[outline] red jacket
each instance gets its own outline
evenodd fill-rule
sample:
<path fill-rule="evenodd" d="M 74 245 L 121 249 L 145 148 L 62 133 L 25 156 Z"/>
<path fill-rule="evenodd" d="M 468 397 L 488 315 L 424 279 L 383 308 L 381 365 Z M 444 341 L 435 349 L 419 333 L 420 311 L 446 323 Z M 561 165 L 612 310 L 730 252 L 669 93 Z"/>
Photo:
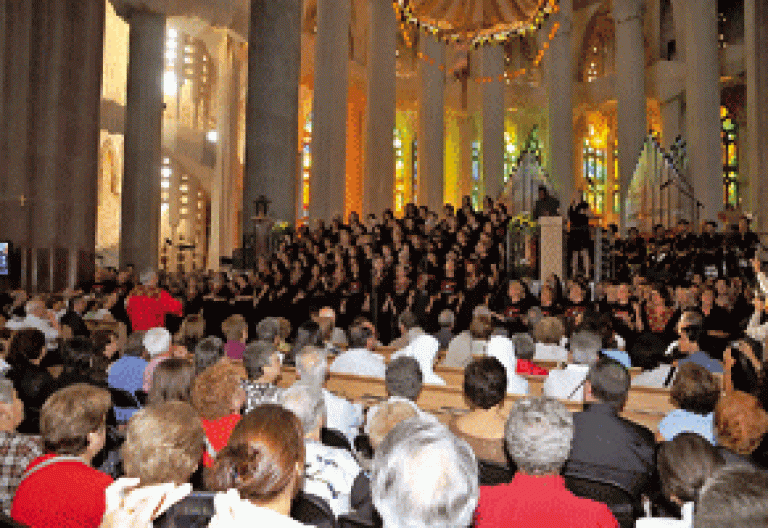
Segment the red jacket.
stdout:
<path fill-rule="evenodd" d="M 165 316 L 169 313 L 182 316 L 182 305 L 180 301 L 173 298 L 169 293 L 164 290 L 155 290 L 154 292 L 147 290 L 137 289 L 128 297 L 127 311 L 132 327 L 133 332 L 150 330 L 152 328 L 165 326 Z"/>

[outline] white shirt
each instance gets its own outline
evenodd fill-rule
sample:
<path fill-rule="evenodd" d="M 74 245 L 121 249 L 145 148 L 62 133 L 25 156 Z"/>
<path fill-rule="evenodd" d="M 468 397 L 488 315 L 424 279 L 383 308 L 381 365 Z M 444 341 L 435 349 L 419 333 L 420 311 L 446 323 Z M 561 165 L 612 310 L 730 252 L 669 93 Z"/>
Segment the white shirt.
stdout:
<path fill-rule="evenodd" d="M 644 517 L 636 520 L 635 528 L 692 528 L 693 524 L 693 520 L 694 502 L 688 502 L 683 505 L 682 510 L 682 520 L 680 520 L 669 518 L 660 518 Z"/>
<path fill-rule="evenodd" d="M 350 511 L 350 493 L 355 479 L 362 470 L 349 451 L 338 448 L 330 447 L 315 441 L 306 441 L 306 447 L 304 491 L 322 498 L 328 502 L 336 517 Z"/>
<path fill-rule="evenodd" d="M 337 357 L 330 366 L 329 371 L 333 373 L 342 373 L 381 378 L 385 378 L 386 365 L 382 356 L 365 349 L 356 348 L 348 350 Z"/>
<path fill-rule="evenodd" d="M 307 526 L 297 521 L 270 509 L 258 506 L 245 499 L 241 499 L 237 490 L 231 489 L 224 493 L 217 493 L 214 498 L 214 514 L 207 528 L 249 528 L 253 526 L 268 526 L 272 528 L 299 528 Z"/>
<path fill-rule="evenodd" d="M 6 323 L 6 328 L 13 330 L 25 328 L 32 328 L 40 330 L 45 336 L 49 349 L 56 345 L 54 342 L 59 336 L 59 332 L 53 327 L 49 321 L 34 315 L 27 315 L 24 319 L 18 320 L 11 320 Z"/>
<path fill-rule="evenodd" d="M 359 429 L 363 422 L 363 413 L 362 404 L 358 403 L 352 403 L 347 400 L 332 393 L 326 389 L 323 389 L 323 393 L 326 410 L 326 427 L 337 430 L 345 435 L 349 441 L 350 445 L 354 445 L 354 439 L 358 435 Z"/>
<path fill-rule="evenodd" d="M 545 396 L 563 400 L 570 399 L 570 401 L 583 401 L 584 396 L 583 391 L 583 383 L 586 379 L 589 369 L 589 365 L 575 364 L 568 364 L 565 369 L 555 369 L 550 371 L 543 385 L 542 389 Z"/>

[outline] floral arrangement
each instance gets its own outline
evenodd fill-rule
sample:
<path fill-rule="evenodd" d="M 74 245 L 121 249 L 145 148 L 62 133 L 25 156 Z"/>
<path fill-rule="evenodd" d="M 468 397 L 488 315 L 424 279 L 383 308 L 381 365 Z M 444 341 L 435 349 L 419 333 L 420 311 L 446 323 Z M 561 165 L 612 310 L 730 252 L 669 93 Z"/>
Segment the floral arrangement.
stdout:
<path fill-rule="evenodd" d="M 519 231 L 525 234 L 531 234 L 535 232 L 538 226 L 538 224 L 532 217 L 529 212 L 525 211 L 518 214 L 509 220 L 508 227 L 510 230 Z"/>

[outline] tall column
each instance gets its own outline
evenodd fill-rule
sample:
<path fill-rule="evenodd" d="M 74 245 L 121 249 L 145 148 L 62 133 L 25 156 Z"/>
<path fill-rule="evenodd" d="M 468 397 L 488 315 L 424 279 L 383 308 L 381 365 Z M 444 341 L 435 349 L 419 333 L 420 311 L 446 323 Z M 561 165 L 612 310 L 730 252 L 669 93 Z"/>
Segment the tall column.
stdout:
<path fill-rule="evenodd" d="M 699 0 L 694 2 L 685 2 L 685 18 L 687 25 L 685 33 L 686 63 L 686 137 L 690 161 L 691 179 L 696 197 L 704 206 L 700 211 L 700 220 L 716 219 L 718 212 L 723 209 L 723 197 L 720 108 L 719 62 L 717 20 L 717 0 Z"/>
<path fill-rule="evenodd" d="M 751 208 L 752 212 L 757 214 L 756 231 L 765 231 L 768 227 L 768 213 L 765 209 L 764 202 L 768 188 L 768 148 L 766 148 L 766 139 L 768 135 L 768 49 L 765 44 L 768 40 L 768 0 L 745 0 L 745 44 L 747 95 L 747 137 L 748 173 Z"/>
<path fill-rule="evenodd" d="M 502 46 L 493 45 L 485 47 L 482 51 L 482 64 L 483 76 L 492 80 L 482 84 L 483 140 L 482 144 L 483 154 L 483 169 L 485 194 L 495 199 L 500 195 L 503 189 L 504 147 L 504 119 L 505 115 L 504 100 L 504 80 L 498 80 L 504 74 L 504 50 Z"/>
<path fill-rule="evenodd" d="M 419 60 L 418 71 L 419 88 L 418 93 L 419 110 L 418 127 L 418 187 L 417 191 L 419 205 L 426 205 L 430 210 L 441 211 L 443 204 L 444 154 L 444 66 L 445 45 L 430 35 L 421 34 L 419 38 L 419 49 L 431 61 Z"/>
<path fill-rule="evenodd" d="M 246 118 L 246 161 L 243 197 L 243 233 L 253 233 L 254 201 L 262 194 L 270 201 L 269 212 L 274 219 L 293 223 L 296 217 L 296 204 L 298 173 L 298 92 L 301 44 L 301 0 L 251 0 L 249 44 L 248 91 Z"/>
<path fill-rule="evenodd" d="M 93 275 L 95 260 L 95 230 L 98 162 L 99 112 L 101 93 L 103 38 L 105 10 L 104 3 L 87 0 L 65 0 L 54 2 L 20 1 L 4 2 L 0 10 L 0 33 L 3 37 L 3 60 L 0 64 L 0 76 L 3 80 L 0 132 L 0 225 L 19 253 L 21 269 L 15 269 L 20 285 L 31 290 L 57 291 L 90 279 Z"/>
<path fill-rule="evenodd" d="M 566 207 L 571 198 L 574 178 L 573 163 L 574 142 L 573 121 L 573 87 L 574 75 L 571 57 L 573 4 L 572 0 L 562 0 L 559 4 L 559 12 L 551 17 L 552 24 L 559 23 L 559 29 L 557 34 L 550 44 L 549 53 L 545 55 L 547 64 L 546 68 L 548 79 L 547 85 L 549 124 L 550 177 L 561 204 L 561 210 Z"/>
<path fill-rule="evenodd" d="M 227 68 L 219 84 L 219 92 L 218 96 L 220 112 L 218 123 L 217 165 L 211 193 L 211 232 L 209 246 L 209 269 L 218 269 L 221 257 L 231 256 L 234 248 L 233 239 L 235 202 L 239 197 L 234 196 L 235 186 L 235 178 L 240 162 L 238 157 L 241 78 L 241 44 L 224 34 L 220 46 L 220 64 L 226 64 Z"/>
<path fill-rule="evenodd" d="M 367 113 L 365 163 L 363 189 L 363 213 L 380 215 L 384 210 L 393 206 L 394 174 L 393 131 L 395 124 L 396 96 L 396 47 L 397 25 L 394 11 L 389 0 L 370 0 L 370 27 L 369 54 L 367 68 L 368 83 L 367 94 Z"/>
<path fill-rule="evenodd" d="M 145 11 L 133 10 L 128 15 L 130 30 L 126 117 L 125 122 L 125 152 L 120 241 L 120 266 L 133 264 L 138 271 L 158 267 L 160 206 L 160 175 L 162 134 L 164 52 L 165 46 L 165 15 Z"/>
<path fill-rule="evenodd" d="M 643 36 L 642 0 L 617 0 L 614 4 L 614 17 L 616 21 L 616 84 L 618 111 L 619 176 L 621 204 L 625 204 L 630 182 L 645 138 L 647 127 L 645 88 L 645 51 Z M 626 207 L 621 207 L 621 226 L 626 225 Z"/>
<path fill-rule="evenodd" d="M 329 220 L 338 215 L 344 216 L 344 197 L 346 166 L 346 140 L 349 46 L 350 0 L 317 0 L 317 32 L 315 44 L 312 145 L 313 160 L 310 182 L 310 218 Z"/>

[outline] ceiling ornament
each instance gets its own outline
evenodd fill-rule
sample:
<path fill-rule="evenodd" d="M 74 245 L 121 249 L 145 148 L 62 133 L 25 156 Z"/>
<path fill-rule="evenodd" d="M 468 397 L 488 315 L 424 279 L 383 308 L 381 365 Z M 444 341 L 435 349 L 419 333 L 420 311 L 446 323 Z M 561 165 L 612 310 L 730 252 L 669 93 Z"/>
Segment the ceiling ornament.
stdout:
<path fill-rule="evenodd" d="M 420 31 L 434 36 L 441 40 L 454 43 L 462 43 L 476 48 L 487 45 L 501 44 L 510 38 L 538 31 L 550 15 L 559 11 L 558 0 L 393 0 L 393 6 L 400 22 L 416 27 Z"/>

